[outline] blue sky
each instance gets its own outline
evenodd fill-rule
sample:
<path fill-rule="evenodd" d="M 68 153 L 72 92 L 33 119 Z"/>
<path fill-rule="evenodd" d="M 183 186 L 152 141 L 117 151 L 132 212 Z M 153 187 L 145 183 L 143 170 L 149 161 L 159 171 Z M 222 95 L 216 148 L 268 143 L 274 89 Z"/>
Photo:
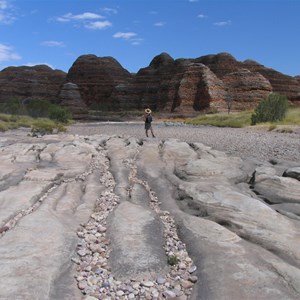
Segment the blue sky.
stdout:
<path fill-rule="evenodd" d="M 252 59 L 266 66 L 292 76 L 300 75 L 300 0 L 0 0 L 0 70 L 8 66 L 46 64 L 53 68 L 67 72 L 77 58 L 84 54 L 94 54 L 98 56 L 112 56 L 128 71 L 135 72 L 148 65 L 155 56 L 165 51 L 175 58 L 194 58 L 209 54 L 228 52 L 238 60 Z"/>

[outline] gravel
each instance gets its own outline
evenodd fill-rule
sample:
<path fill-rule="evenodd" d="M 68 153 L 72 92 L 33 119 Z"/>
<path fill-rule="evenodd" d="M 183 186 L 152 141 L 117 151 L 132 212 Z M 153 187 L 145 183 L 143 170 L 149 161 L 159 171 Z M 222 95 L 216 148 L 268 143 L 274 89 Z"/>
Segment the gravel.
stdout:
<path fill-rule="evenodd" d="M 240 128 L 222 128 L 210 126 L 192 126 L 181 124 L 156 122 L 153 126 L 156 138 L 145 138 L 144 124 L 140 122 L 125 122 L 121 123 L 113 122 L 100 122 L 98 123 L 79 123 L 68 127 L 68 132 L 73 134 L 84 135 L 104 134 L 122 136 L 122 137 L 133 136 L 140 139 L 155 140 L 163 140 L 169 138 L 179 139 L 191 143 L 199 142 L 233 156 L 238 156 L 244 158 L 252 158 L 264 161 L 277 160 L 300 162 L 300 127 L 295 127 L 291 133 L 275 131 L 268 131 L 267 129 L 254 127 Z"/>

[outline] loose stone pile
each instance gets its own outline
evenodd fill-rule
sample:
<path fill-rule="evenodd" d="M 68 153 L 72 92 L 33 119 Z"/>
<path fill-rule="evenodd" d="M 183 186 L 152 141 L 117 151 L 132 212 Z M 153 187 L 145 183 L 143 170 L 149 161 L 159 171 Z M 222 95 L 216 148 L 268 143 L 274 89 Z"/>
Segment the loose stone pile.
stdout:
<path fill-rule="evenodd" d="M 87 224 L 83 224 L 76 234 L 80 239 L 77 250 L 78 257 L 72 258 L 72 261 L 77 264 L 77 273 L 76 278 L 79 288 L 86 297 L 85 299 L 153 299 L 174 298 L 183 300 L 188 298 L 191 293 L 191 289 L 198 278 L 193 274 L 196 270 L 192 260 L 187 253 L 185 245 L 178 237 L 174 220 L 167 211 L 160 211 L 160 204 L 157 198 L 146 182 L 139 180 L 136 176 L 135 160 L 123 160 L 124 165 L 130 169 L 129 181 L 133 184 L 135 182 L 143 185 L 148 192 L 150 197 L 150 206 L 153 211 L 158 214 L 164 226 L 164 230 L 165 244 L 164 248 L 170 265 L 170 271 L 166 274 L 157 274 L 153 280 L 145 279 L 138 280 L 129 279 L 125 281 L 120 281 L 113 277 L 108 261 L 109 256 L 111 251 L 110 242 L 106 235 L 107 225 L 106 220 L 108 216 L 120 201 L 119 197 L 114 192 L 115 182 L 109 170 L 109 163 L 107 160 L 100 167 L 102 175 L 99 181 L 107 188 L 97 200 L 95 210 Z M 101 155 L 106 155 L 103 151 Z"/>

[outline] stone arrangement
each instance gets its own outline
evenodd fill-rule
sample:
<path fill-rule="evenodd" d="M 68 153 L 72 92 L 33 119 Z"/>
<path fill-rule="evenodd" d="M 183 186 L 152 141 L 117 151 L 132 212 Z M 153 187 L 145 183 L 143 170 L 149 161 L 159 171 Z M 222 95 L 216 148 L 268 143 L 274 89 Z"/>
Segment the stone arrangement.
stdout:
<path fill-rule="evenodd" d="M 164 225 L 165 249 L 167 257 L 171 258 L 174 257 L 176 261 L 167 274 L 154 276 L 152 281 L 140 277 L 140 281 L 135 279 L 123 281 L 119 281 L 112 276 L 108 261 L 110 250 L 110 242 L 106 235 L 107 227 L 106 220 L 109 214 L 119 202 L 119 200 L 114 193 L 114 180 L 109 171 L 109 166 L 107 163 L 103 172 L 104 176 L 100 179 L 102 184 L 104 184 L 108 190 L 101 195 L 97 200 L 95 210 L 87 224 L 82 224 L 82 228 L 76 233 L 81 240 L 78 245 L 78 249 L 77 253 L 79 257 L 71 260 L 78 265 L 77 270 L 78 274 L 76 277 L 79 289 L 90 299 L 120 299 L 148 299 L 177 298 L 183 300 L 188 298 L 194 283 L 198 280 L 197 276 L 192 274 L 198 269 L 192 264 L 192 259 L 188 256 L 185 245 L 178 237 L 174 220 L 167 211 L 162 212 L 159 207 L 159 203 L 157 198 L 146 182 L 138 182 L 144 185 L 150 196 L 151 207 L 160 217 Z M 138 181 L 135 176 L 136 171 L 133 165 L 128 160 L 123 162 L 132 170 L 129 179 Z"/>

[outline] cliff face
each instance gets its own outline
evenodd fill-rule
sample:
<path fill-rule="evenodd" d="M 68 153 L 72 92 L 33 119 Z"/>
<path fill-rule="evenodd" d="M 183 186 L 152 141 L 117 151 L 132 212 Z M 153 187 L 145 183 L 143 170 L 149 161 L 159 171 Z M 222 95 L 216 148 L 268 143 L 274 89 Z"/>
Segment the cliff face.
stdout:
<path fill-rule="evenodd" d="M 22 100 L 29 99 L 37 99 L 49 101 L 53 103 L 57 103 L 58 99 L 57 97 L 61 87 L 65 80 L 66 74 L 65 72 L 58 70 L 54 70 L 45 65 L 39 65 L 32 67 L 25 66 L 19 67 L 10 67 L 3 69 L 0 73 L 0 103 L 8 100 L 14 98 Z"/>
<path fill-rule="evenodd" d="M 132 75 L 126 70 L 112 57 L 98 57 L 94 55 L 83 55 L 76 60 L 70 69 L 67 75 L 67 81 L 77 84 L 83 101 L 89 106 L 94 105 L 99 108 L 114 108 L 119 106 L 119 103 L 112 102 L 111 96 L 114 89 L 118 86 L 130 82 Z"/>
<path fill-rule="evenodd" d="M 88 114 L 88 108 L 84 101 L 82 99 L 77 85 L 73 83 L 65 83 L 62 87 L 59 94 L 59 104 L 69 110 L 72 114 L 74 119 L 83 119 L 87 118 Z"/>
<path fill-rule="evenodd" d="M 112 57 L 98 57 L 94 55 L 81 55 L 73 64 L 67 74 L 61 71 L 53 70 L 47 66 L 23 67 L 8 67 L 0 72 L 0 103 L 10 98 L 27 99 L 44 99 L 54 103 L 60 103 L 70 109 L 79 118 L 86 118 L 88 109 L 111 110 L 119 110 L 142 109 L 146 107 L 163 112 L 193 113 L 209 108 L 227 109 L 226 101 L 232 102 L 232 109 L 239 109 L 252 108 L 263 98 L 272 92 L 276 92 L 287 96 L 291 104 L 300 105 L 300 76 L 292 77 L 281 73 L 250 60 L 242 62 L 236 60 L 232 55 L 225 53 L 204 56 L 193 59 L 173 59 L 168 53 L 163 53 L 153 58 L 148 67 L 142 68 L 135 74 L 131 74 L 125 69 Z"/>
<path fill-rule="evenodd" d="M 255 62 L 250 60 L 246 60 L 243 64 L 247 69 L 253 72 L 257 72 L 269 80 L 272 86 L 273 91 L 287 96 L 290 101 L 294 102 L 300 102 L 300 85 L 296 78 L 283 74 L 273 69 L 266 67 Z"/>
<path fill-rule="evenodd" d="M 223 78 L 223 82 L 226 87 L 227 91 L 227 97 L 233 102 L 233 106 L 237 109 L 242 109 L 249 108 L 253 107 L 253 104 L 257 103 L 262 99 L 269 95 L 272 91 L 272 86 L 268 79 L 267 80 L 264 76 L 257 72 L 252 72 L 247 69 L 238 69 L 237 71 L 226 74 Z"/>

